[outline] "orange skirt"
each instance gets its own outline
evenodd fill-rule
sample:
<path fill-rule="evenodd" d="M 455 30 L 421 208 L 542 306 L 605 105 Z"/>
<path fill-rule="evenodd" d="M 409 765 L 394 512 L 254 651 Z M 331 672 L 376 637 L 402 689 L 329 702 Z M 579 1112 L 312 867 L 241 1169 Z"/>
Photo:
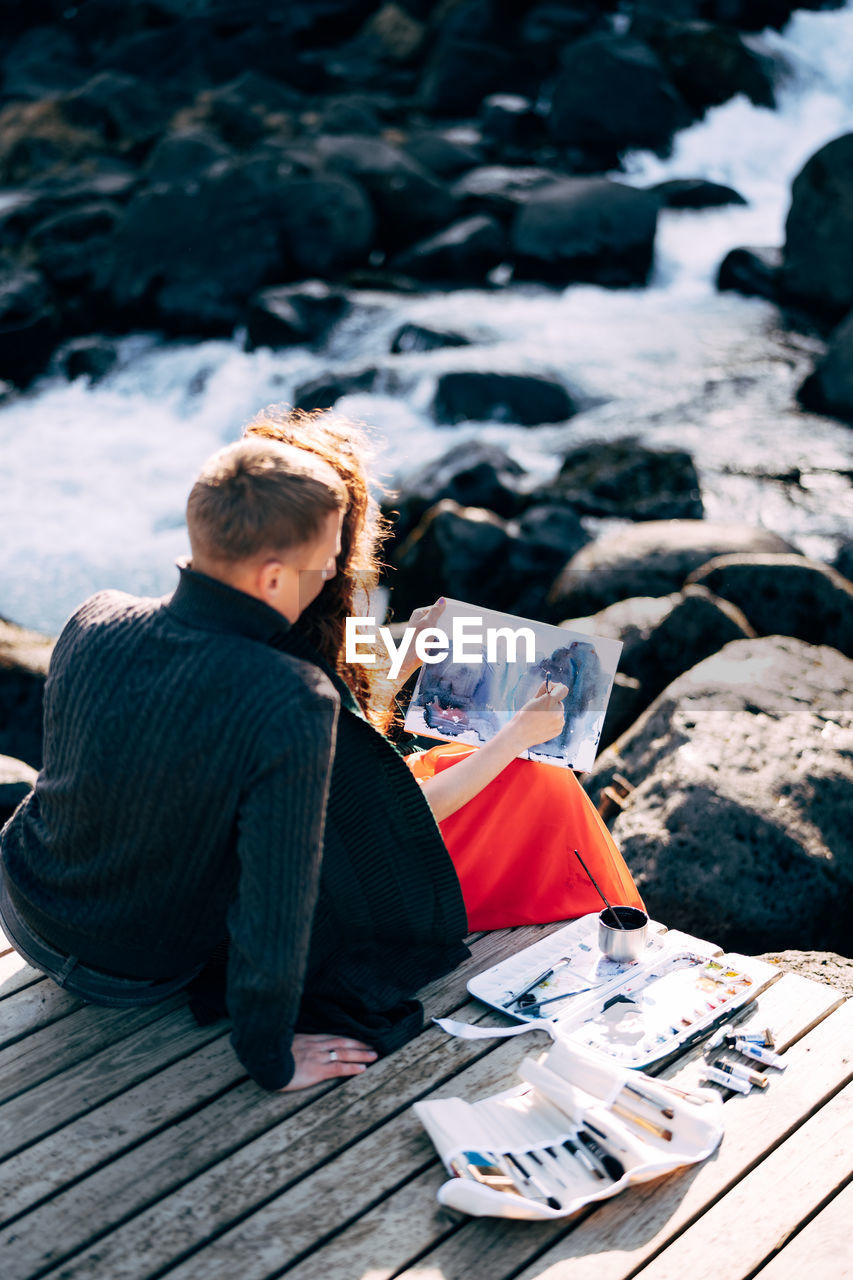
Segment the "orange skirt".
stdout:
<path fill-rule="evenodd" d="M 630 873 L 605 824 L 572 771 L 537 761 L 514 759 L 474 797 L 438 825 L 459 877 L 471 931 L 571 919 L 602 908 L 603 904 L 572 850 L 577 849 L 610 902 L 645 908 Z M 416 779 L 425 780 L 467 757 L 477 746 L 443 741 L 431 749 L 404 757 Z"/>

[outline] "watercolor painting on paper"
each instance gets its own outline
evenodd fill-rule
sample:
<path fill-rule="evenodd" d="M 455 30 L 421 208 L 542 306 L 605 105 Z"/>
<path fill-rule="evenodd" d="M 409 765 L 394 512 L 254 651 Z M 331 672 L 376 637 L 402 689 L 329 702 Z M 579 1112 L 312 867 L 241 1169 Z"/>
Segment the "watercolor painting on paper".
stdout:
<path fill-rule="evenodd" d="M 423 661 L 406 716 L 404 729 L 417 735 L 480 745 L 490 740 L 537 691 L 543 680 L 567 685 L 564 727 L 557 737 L 522 751 L 519 756 L 582 772 L 592 769 L 621 650 L 621 641 L 595 636 L 449 599 L 437 625 L 450 637 L 454 619 L 467 619 L 464 646 L 455 650 L 466 658 L 454 661 L 454 647 L 438 661 Z M 514 647 L 503 633 L 504 628 L 518 633 Z"/>

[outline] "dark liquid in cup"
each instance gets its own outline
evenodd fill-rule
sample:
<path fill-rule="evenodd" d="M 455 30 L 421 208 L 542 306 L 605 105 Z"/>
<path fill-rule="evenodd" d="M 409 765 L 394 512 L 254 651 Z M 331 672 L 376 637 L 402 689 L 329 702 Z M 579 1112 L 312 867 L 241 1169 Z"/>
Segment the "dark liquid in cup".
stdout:
<path fill-rule="evenodd" d="M 629 930 L 643 927 L 648 921 L 647 914 L 639 909 L 628 906 L 619 906 L 602 910 L 599 917 L 602 923 L 611 928 L 619 929 L 621 924 L 622 928 Z"/>

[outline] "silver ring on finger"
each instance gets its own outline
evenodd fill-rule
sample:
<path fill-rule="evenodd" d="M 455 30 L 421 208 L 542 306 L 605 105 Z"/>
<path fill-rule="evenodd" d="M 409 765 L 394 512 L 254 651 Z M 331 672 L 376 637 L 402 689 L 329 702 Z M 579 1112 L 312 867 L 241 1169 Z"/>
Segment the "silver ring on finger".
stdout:
<path fill-rule="evenodd" d="M 328 1053 L 329 1055 L 329 1059 L 332 1063 L 338 1060 L 338 1055 L 335 1049 L 329 1049 Z"/>

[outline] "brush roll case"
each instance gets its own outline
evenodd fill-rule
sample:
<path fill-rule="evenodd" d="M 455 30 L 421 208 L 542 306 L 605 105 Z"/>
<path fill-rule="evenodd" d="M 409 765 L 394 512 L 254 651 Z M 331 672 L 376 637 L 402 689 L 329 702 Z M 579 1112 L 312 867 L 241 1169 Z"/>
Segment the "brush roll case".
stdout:
<path fill-rule="evenodd" d="M 523 1083 L 508 1091 L 470 1103 L 458 1098 L 426 1100 L 413 1105 L 451 1177 L 436 1193 L 441 1204 L 473 1216 L 492 1216 L 530 1220 L 556 1219 L 568 1216 L 586 1204 L 615 1196 L 634 1183 L 646 1181 L 707 1158 L 718 1145 L 723 1135 L 722 1097 L 714 1090 L 694 1089 L 688 1099 L 670 1091 L 665 1082 L 607 1061 L 558 1037 L 541 1058 L 526 1057 L 517 1071 Z M 489 1173 L 490 1167 L 499 1167 L 504 1177 Z"/>

